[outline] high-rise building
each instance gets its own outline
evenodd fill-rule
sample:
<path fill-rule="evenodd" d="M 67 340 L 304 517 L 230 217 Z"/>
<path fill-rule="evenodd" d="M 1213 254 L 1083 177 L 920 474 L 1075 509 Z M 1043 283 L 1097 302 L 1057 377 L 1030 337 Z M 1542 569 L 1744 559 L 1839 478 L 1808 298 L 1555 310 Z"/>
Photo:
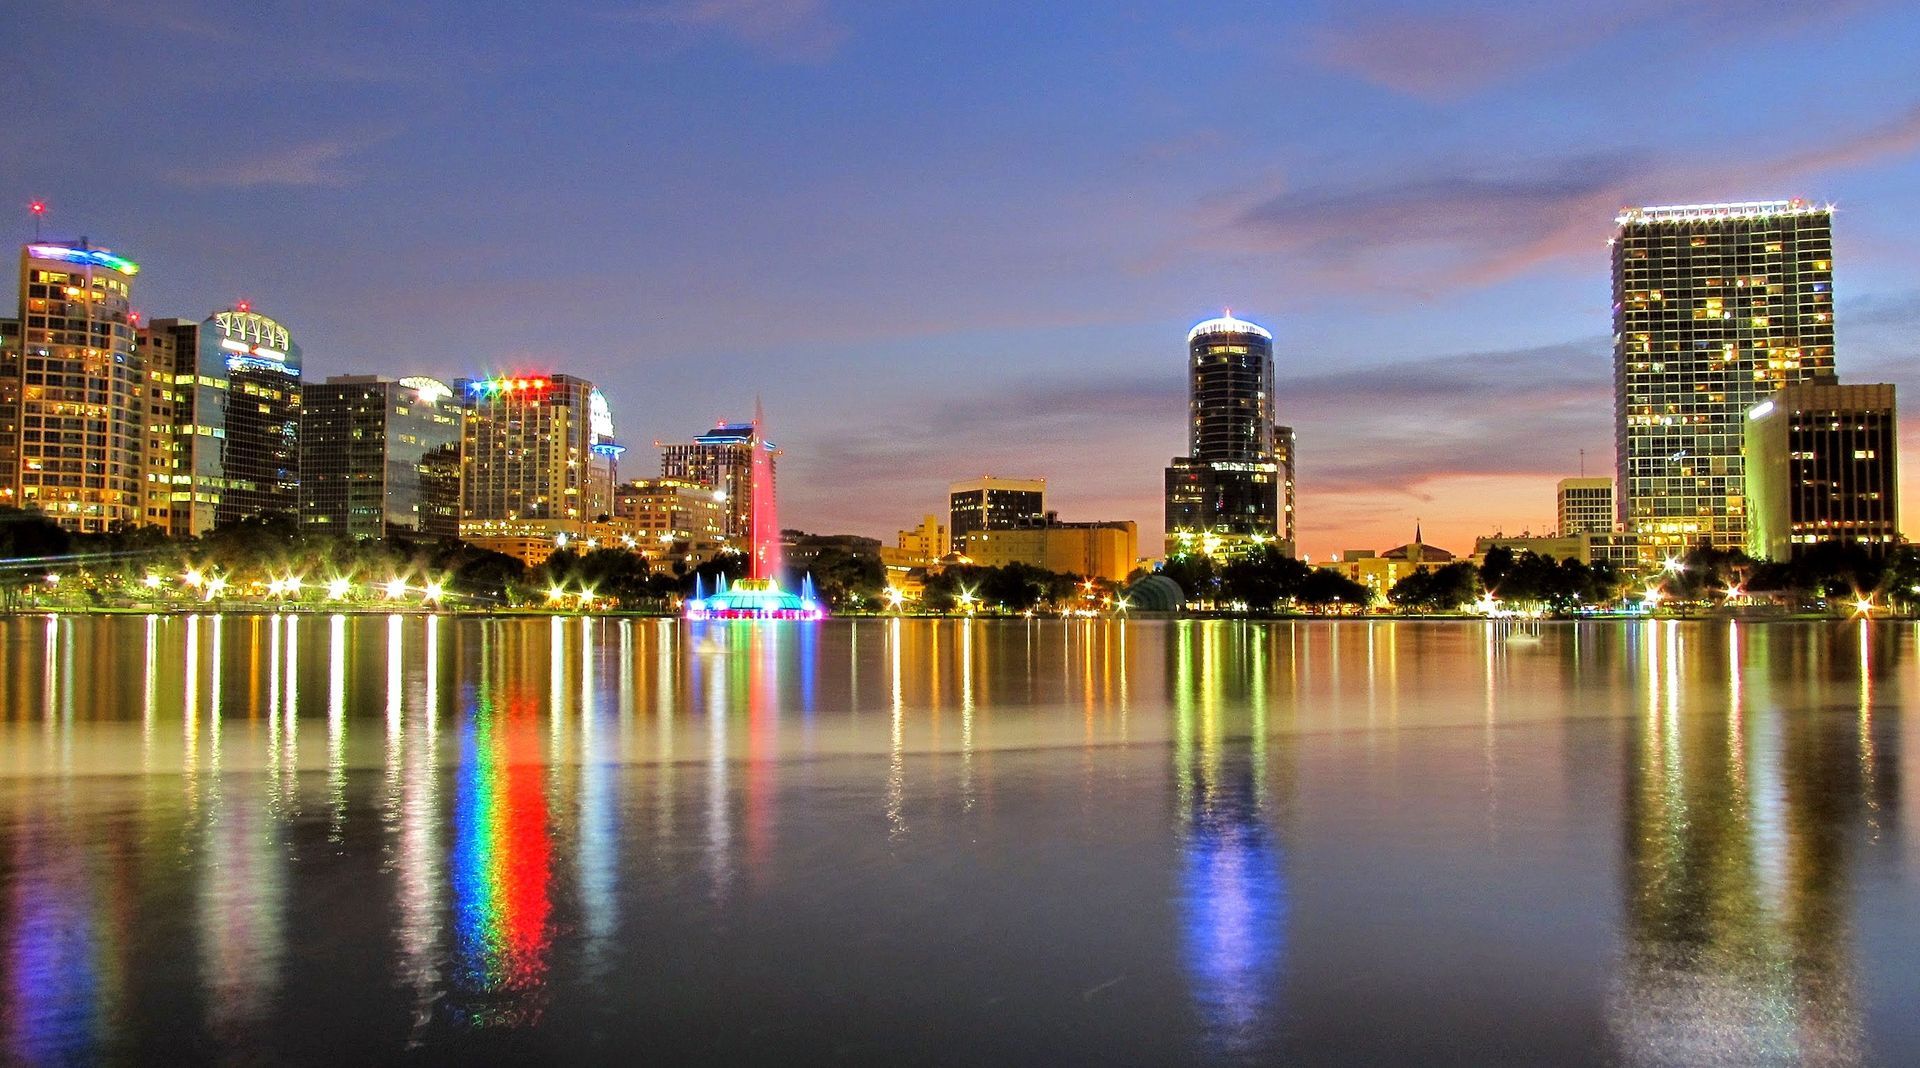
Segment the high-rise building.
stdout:
<path fill-rule="evenodd" d="M 617 454 L 611 410 L 603 394 L 590 381 L 557 373 L 456 381 L 455 391 L 464 412 L 461 538 L 471 541 L 484 538 L 552 539 L 590 536 L 590 525 L 612 516 Z"/>
<path fill-rule="evenodd" d="M 1281 547 L 1286 556 L 1295 556 L 1297 547 L 1295 464 L 1297 452 L 1297 438 L 1292 426 L 1276 426 L 1274 438 L 1274 458 L 1281 480 Z"/>
<path fill-rule="evenodd" d="M 700 483 L 680 479 L 661 478 L 636 480 L 620 485 L 616 497 L 614 517 L 633 534 L 641 551 L 655 561 L 692 567 L 712 557 L 727 547 L 728 503 L 722 492 Z"/>
<path fill-rule="evenodd" d="M 1169 556 L 1195 552 L 1230 556 L 1280 541 L 1289 548 L 1292 526 L 1283 509 L 1283 473 L 1276 454 L 1282 443 L 1275 422 L 1272 334 L 1262 326 L 1227 315 L 1197 323 L 1188 334 L 1189 455 L 1175 458 L 1165 472 L 1166 545 Z M 1289 466 L 1292 460 L 1291 432 L 1286 443 Z"/>
<path fill-rule="evenodd" d="M 1616 506 L 1614 496 L 1614 480 L 1610 477 L 1572 477 L 1559 480 L 1557 486 L 1556 497 L 1559 533 L 1563 536 L 1591 533 L 1604 533 L 1613 531 L 1616 521 Z"/>
<path fill-rule="evenodd" d="M 13 507 L 18 505 L 18 483 L 20 467 L 19 447 L 20 443 L 19 426 L 22 377 L 20 320 L 16 318 L 0 318 L 0 506 Z"/>
<path fill-rule="evenodd" d="M 1793 200 L 1630 209 L 1620 214 L 1613 249 L 1617 480 L 1621 519 L 1649 557 L 1672 555 L 1701 543 L 1726 550 L 1745 546 L 1747 509 L 1742 453 L 1743 419 L 1748 410 L 1781 388 L 1833 371 L 1832 208 Z"/>
<path fill-rule="evenodd" d="M 462 417 L 450 387 L 430 377 L 409 377 L 395 381 L 375 375 L 345 375 L 306 385 L 303 392 L 300 519 L 310 529 L 360 538 L 403 536 L 451 538 L 459 534 L 459 481 Z"/>
<path fill-rule="evenodd" d="M 949 528 L 952 551 L 966 554 L 969 536 L 976 531 L 1011 529 L 1022 526 L 1029 526 L 1045 521 L 1045 479 L 1016 479 L 988 476 L 951 484 L 949 488 Z"/>
<path fill-rule="evenodd" d="M 178 535 L 198 535 L 224 523 L 268 513 L 297 514 L 299 503 L 302 352 L 283 324 L 253 311 L 244 303 L 197 322 L 179 319 L 156 319 L 139 328 L 140 352 L 149 373 L 146 476 L 148 520 Z M 161 485 L 167 486 L 169 516 L 158 516 Z"/>
<path fill-rule="evenodd" d="M 130 281 L 140 268 L 132 261 L 82 241 L 68 243 L 36 242 L 23 246 L 20 273 L 20 344 L 16 497 L 19 506 L 40 511 L 70 530 L 97 532 L 142 525 L 145 381 L 135 349 L 134 325 L 130 309 Z"/>
<path fill-rule="evenodd" d="M 1746 552 L 1760 559 L 1785 560 L 1823 541 L 1849 542 L 1876 552 L 1889 552 L 1899 541 L 1897 458 L 1898 430 L 1893 384 L 1839 384 L 1823 381 L 1789 386 L 1754 407 L 1747 416 L 1744 438 L 1749 516 Z"/>
<path fill-rule="evenodd" d="M 739 423 L 720 422 L 711 430 L 685 443 L 655 443 L 661 450 L 661 477 L 700 484 L 725 494 L 727 517 L 726 534 L 731 544 L 744 550 L 751 540 L 753 513 L 752 481 L 755 428 L 751 422 Z M 767 452 L 766 469 L 769 479 L 776 479 L 778 448 L 762 439 L 761 445 Z"/>

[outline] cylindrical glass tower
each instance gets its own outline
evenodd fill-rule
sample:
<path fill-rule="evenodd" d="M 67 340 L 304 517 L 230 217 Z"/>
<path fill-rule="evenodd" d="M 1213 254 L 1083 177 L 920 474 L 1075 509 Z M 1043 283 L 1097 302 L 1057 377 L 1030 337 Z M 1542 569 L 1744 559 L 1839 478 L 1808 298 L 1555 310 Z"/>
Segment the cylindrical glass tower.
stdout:
<path fill-rule="evenodd" d="M 1203 461 L 1271 461 L 1273 453 L 1274 414 L 1273 403 L 1274 375 L 1271 332 L 1256 324 L 1226 316 L 1199 322 L 1189 333 L 1190 457 Z"/>

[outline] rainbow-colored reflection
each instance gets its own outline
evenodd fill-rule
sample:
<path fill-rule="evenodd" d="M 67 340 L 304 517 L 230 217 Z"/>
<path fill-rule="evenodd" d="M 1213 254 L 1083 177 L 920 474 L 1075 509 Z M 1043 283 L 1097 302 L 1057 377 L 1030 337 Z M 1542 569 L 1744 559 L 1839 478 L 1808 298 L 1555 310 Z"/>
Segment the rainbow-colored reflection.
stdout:
<path fill-rule="evenodd" d="M 495 709 L 484 688 L 461 733 L 462 756 L 455 798 L 455 838 L 450 877 L 454 897 L 457 985 L 471 999 L 454 1010 L 469 1024 L 490 1027 L 517 1027 L 537 1023 L 545 1007 L 545 984 L 551 940 L 550 919 L 551 842 L 539 750 L 540 711 L 532 698 L 511 699 L 504 710 Z"/>

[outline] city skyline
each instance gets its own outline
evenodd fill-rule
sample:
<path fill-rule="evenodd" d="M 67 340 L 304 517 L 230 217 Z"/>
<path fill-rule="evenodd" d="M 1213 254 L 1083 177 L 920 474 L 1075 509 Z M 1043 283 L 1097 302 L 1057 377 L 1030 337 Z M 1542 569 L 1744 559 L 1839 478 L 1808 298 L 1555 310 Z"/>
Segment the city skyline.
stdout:
<path fill-rule="evenodd" d="M 105 99 L 96 122 L 121 134 L 108 144 L 75 127 L 29 127 L 0 168 L 0 203 L 18 204 L 15 239 L 32 237 L 26 202 L 48 199 L 47 236 L 88 236 L 143 263 L 133 303 L 149 316 L 190 315 L 251 298 L 300 330 L 311 382 L 395 363 L 447 379 L 520 366 L 564 370 L 602 383 L 632 440 L 678 436 L 703 419 L 736 417 L 756 388 L 777 399 L 788 525 L 885 536 L 937 506 L 946 483 L 980 472 L 1044 476 L 1062 513 L 1139 519 L 1143 545 L 1159 543 L 1159 472 L 1184 437 L 1179 336 L 1225 306 L 1276 333 L 1277 417 L 1301 435 L 1300 549 L 1320 561 L 1338 549 L 1398 545 L 1419 518 L 1430 541 L 1461 552 L 1474 534 L 1552 526 L 1557 479 L 1612 465 L 1606 239 L 1622 206 L 1802 196 L 1835 203 L 1837 366 L 1844 381 L 1906 383 L 1920 301 L 1915 245 L 1920 107 L 1888 61 L 1920 19 L 1886 4 L 1696 35 L 1721 9 L 1681 17 L 1647 49 L 1651 8 L 1574 9 L 1566 32 L 1524 16 L 1500 23 L 1499 46 L 1461 65 L 1407 46 L 1491 23 L 1477 8 L 1378 8 L 1349 20 L 1267 15 L 1228 5 L 1204 28 L 1143 11 L 1105 22 L 1072 15 L 922 12 L 937 23 L 794 1 L 587 11 L 552 21 L 517 58 L 463 62 L 526 27 L 477 15 L 427 43 L 402 43 L 415 13 L 313 15 L 285 27 L 223 5 L 171 4 L 71 26 L 29 13 L 25 34 L 50 49 L 89 34 L 109 49 L 214 36 L 233 47 L 284 33 L 299 61 L 218 80 L 163 66 L 141 93 Z M 996 85 L 941 72 L 947 47 L 1008 72 Z M 53 71 L 24 67 L 0 86 L 16 106 L 50 88 Z M 1782 116 L 1754 115 L 1745 70 L 1763 65 Z M 1254 69 L 1179 80 L 1167 74 L 1217 52 Z M 1105 60 L 1058 71 L 1041 60 L 1067 40 Z M 700 70 L 715 53 L 763 84 L 755 93 Z M 1681 40 L 1718 58 L 1689 75 L 1673 62 Z M 511 153 L 473 132 L 484 123 L 522 140 Z M 1618 89 L 1639 62 L 1666 77 Z M 584 104 L 573 119 L 546 120 L 561 99 Z M 1767 60 L 1791 36 L 1794 69 Z M 166 120 L 177 112 L 207 120 L 184 133 Z M 893 95 L 863 105 L 873 78 Z"/>

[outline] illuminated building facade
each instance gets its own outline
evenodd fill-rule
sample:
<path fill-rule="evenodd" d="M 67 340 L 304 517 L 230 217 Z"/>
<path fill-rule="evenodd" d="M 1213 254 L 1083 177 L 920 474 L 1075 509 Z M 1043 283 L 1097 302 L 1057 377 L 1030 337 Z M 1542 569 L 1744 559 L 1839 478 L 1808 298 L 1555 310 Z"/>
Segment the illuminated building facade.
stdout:
<path fill-rule="evenodd" d="M 1281 481 L 1281 550 L 1288 556 L 1296 555 L 1297 538 L 1296 512 L 1295 462 L 1297 451 L 1297 437 L 1291 426 L 1276 426 L 1274 438 L 1274 458 Z"/>
<path fill-rule="evenodd" d="M 978 531 L 1006 530 L 1045 522 L 1045 479 L 1020 479 L 984 476 L 975 479 L 951 484 L 949 488 L 949 528 L 952 551 L 968 554 L 970 536 Z"/>
<path fill-rule="evenodd" d="M 0 318 L 0 506 L 17 506 L 20 463 L 19 447 L 20 443 L 19 429 L 22 376 L 21 355 L 21 322 L 15 318 Z"/>
<path fill-rule="evenodd" d="M 151 491 L 145 503 L 149 513 L 159 512 L 159 486 L 168 486 L 166 527 L 175 535 L 199 535 L 220 524 L 268 513 L 297 514 L 299 506 L 302 353 L 285 326 L 241 304 L 200 321 L 157 319 L 139 329 L 140 348 L 150 376 L 146 479 Z M 148 519 L 161 526 L 157 513 Z"/>
<path fill-rule="evenodd" d="M 461 538 L 471 541 L 481 537 L 587 537 L 591 524 L 602 523 L 613 514 L 615 467 L 618 454 L 610 408 L 603 394 L 589 381 L 569 375 L 521 375 L 455 382 L 454 392 L 464 412 L 462 446 L 465 463 L 461 492 Z"/>
<path fill-rule="evenodd" d="M 660 478 L 629 481 L 618 487 L 614 515 L 619 524 L 630 529 L 641 551 L 658 563 L 692 567 L 720 553 L 727 545 L 728 508 L 722 492 L 700 483 L 680 479 Z"/>
<path fill-rule="evenodd" d="M 1196 324 L 1188 335 L 1189 455 L 1175 458 L 1165 472 L 1165 522 L 1168 554 L 1235 555 L 1278 542 L 1281 550 L 1291 552 L 1293 541 L 1290 494 L 1293 441 L 1290 429 L 1283 440 L 1275 421 L 1272 334 L 1262 326 L 1227 315 Z M 1278 457 L 1284 449 L 1286 471 Z"/>
<path fill-rule="evenodd" d="M 937 515 L 927 513 L 916 528 L 897 531 L 896 546 L 902 559 L 924 562 L 930 564 L 947 555 L 950 550 L 948 527 L 941 523 Z"/>
<path fill-rule="evenodd" d="M 968 540 L 968 555 L 975 564 L 998 567 L 1013 563 L 1027 564 L 1050 571 L 1118 582 L 1124 581 L 1138 561 L 1138 526 L 1132 521 L 1059 522 L 1050 517 L 1042 523 L 1010 529 L 975 530 Z"/>
<path fill-rule="evenodd" d="M 1747 505 L 1742 450 L 1744 413 L 1781 388 L 1833 372 L 1832 208 L 1794 200 L 1631 209 L 1620 214 L 1613 249 L 1617 481 L 1621 519 L 1650 559 L 1673 555 L 1700 544 L 1738 550 L 1746 544 Z"/>
<path fill-rule="evenodd" d="M 1609 477 L 1576 477 L 1559 480 L 1556 490 L 1556 499 L 1559 533 L 1564 536 L 1610 532 L 1615 528 L 1617 514 L 1613 479 Z"/>
<path fill-rule="evenodd" d="M 752 492 L 755 431 L 753 423 L 723 423 L 685 443 L 655 443 L 661 448 L 661 474 L 663 478 L 696 483 L 724 494 L 727 517 L 726 535 L 732 544 L 743 547 L 750 542 L 754 508 Z M 776 485 L 778 449 L 773 443 L 762 440 L 759 445 L 766 453 L 766 478 Z"/>
<path fill-rule="evenodd" d="M 1751 409 L 1746 421 L 1744 437 L 1748 496 L 1750 502 L 1747 553 L 1757 558 L 1784 561 L 1826 541 L 1849 542 L 1876 553 L 1888 553 L 1900 540 L 1897 465 L 1898 425 L 1893 384 L 1840 384 L 1824 381 L 1791 386 Z"/>
<path fill-rule="evenodd" d="M 135 330 L 130 308 L 130 284 L 140 267 L 132 261 L 83 242 L 34 242 L 23 247 L 21 261 L 16 466 L 10 473 L 11 502 L 40 511 L 69 529 L 88 533 L 142 525 L 145 380 L 135 349 Z"/>
<path fill-rule="evenodd" d="M 380 538 L 394 535 L 441 538 L 458 536 L 462 415 L 449 386 L 425 376 L 391 380 L 372 375 L 348 375 L 308 384 L 304 390 L 301 435 L 304 450 L 300 489 L 300 519 L 308 528 L 360 538 Z"/>

